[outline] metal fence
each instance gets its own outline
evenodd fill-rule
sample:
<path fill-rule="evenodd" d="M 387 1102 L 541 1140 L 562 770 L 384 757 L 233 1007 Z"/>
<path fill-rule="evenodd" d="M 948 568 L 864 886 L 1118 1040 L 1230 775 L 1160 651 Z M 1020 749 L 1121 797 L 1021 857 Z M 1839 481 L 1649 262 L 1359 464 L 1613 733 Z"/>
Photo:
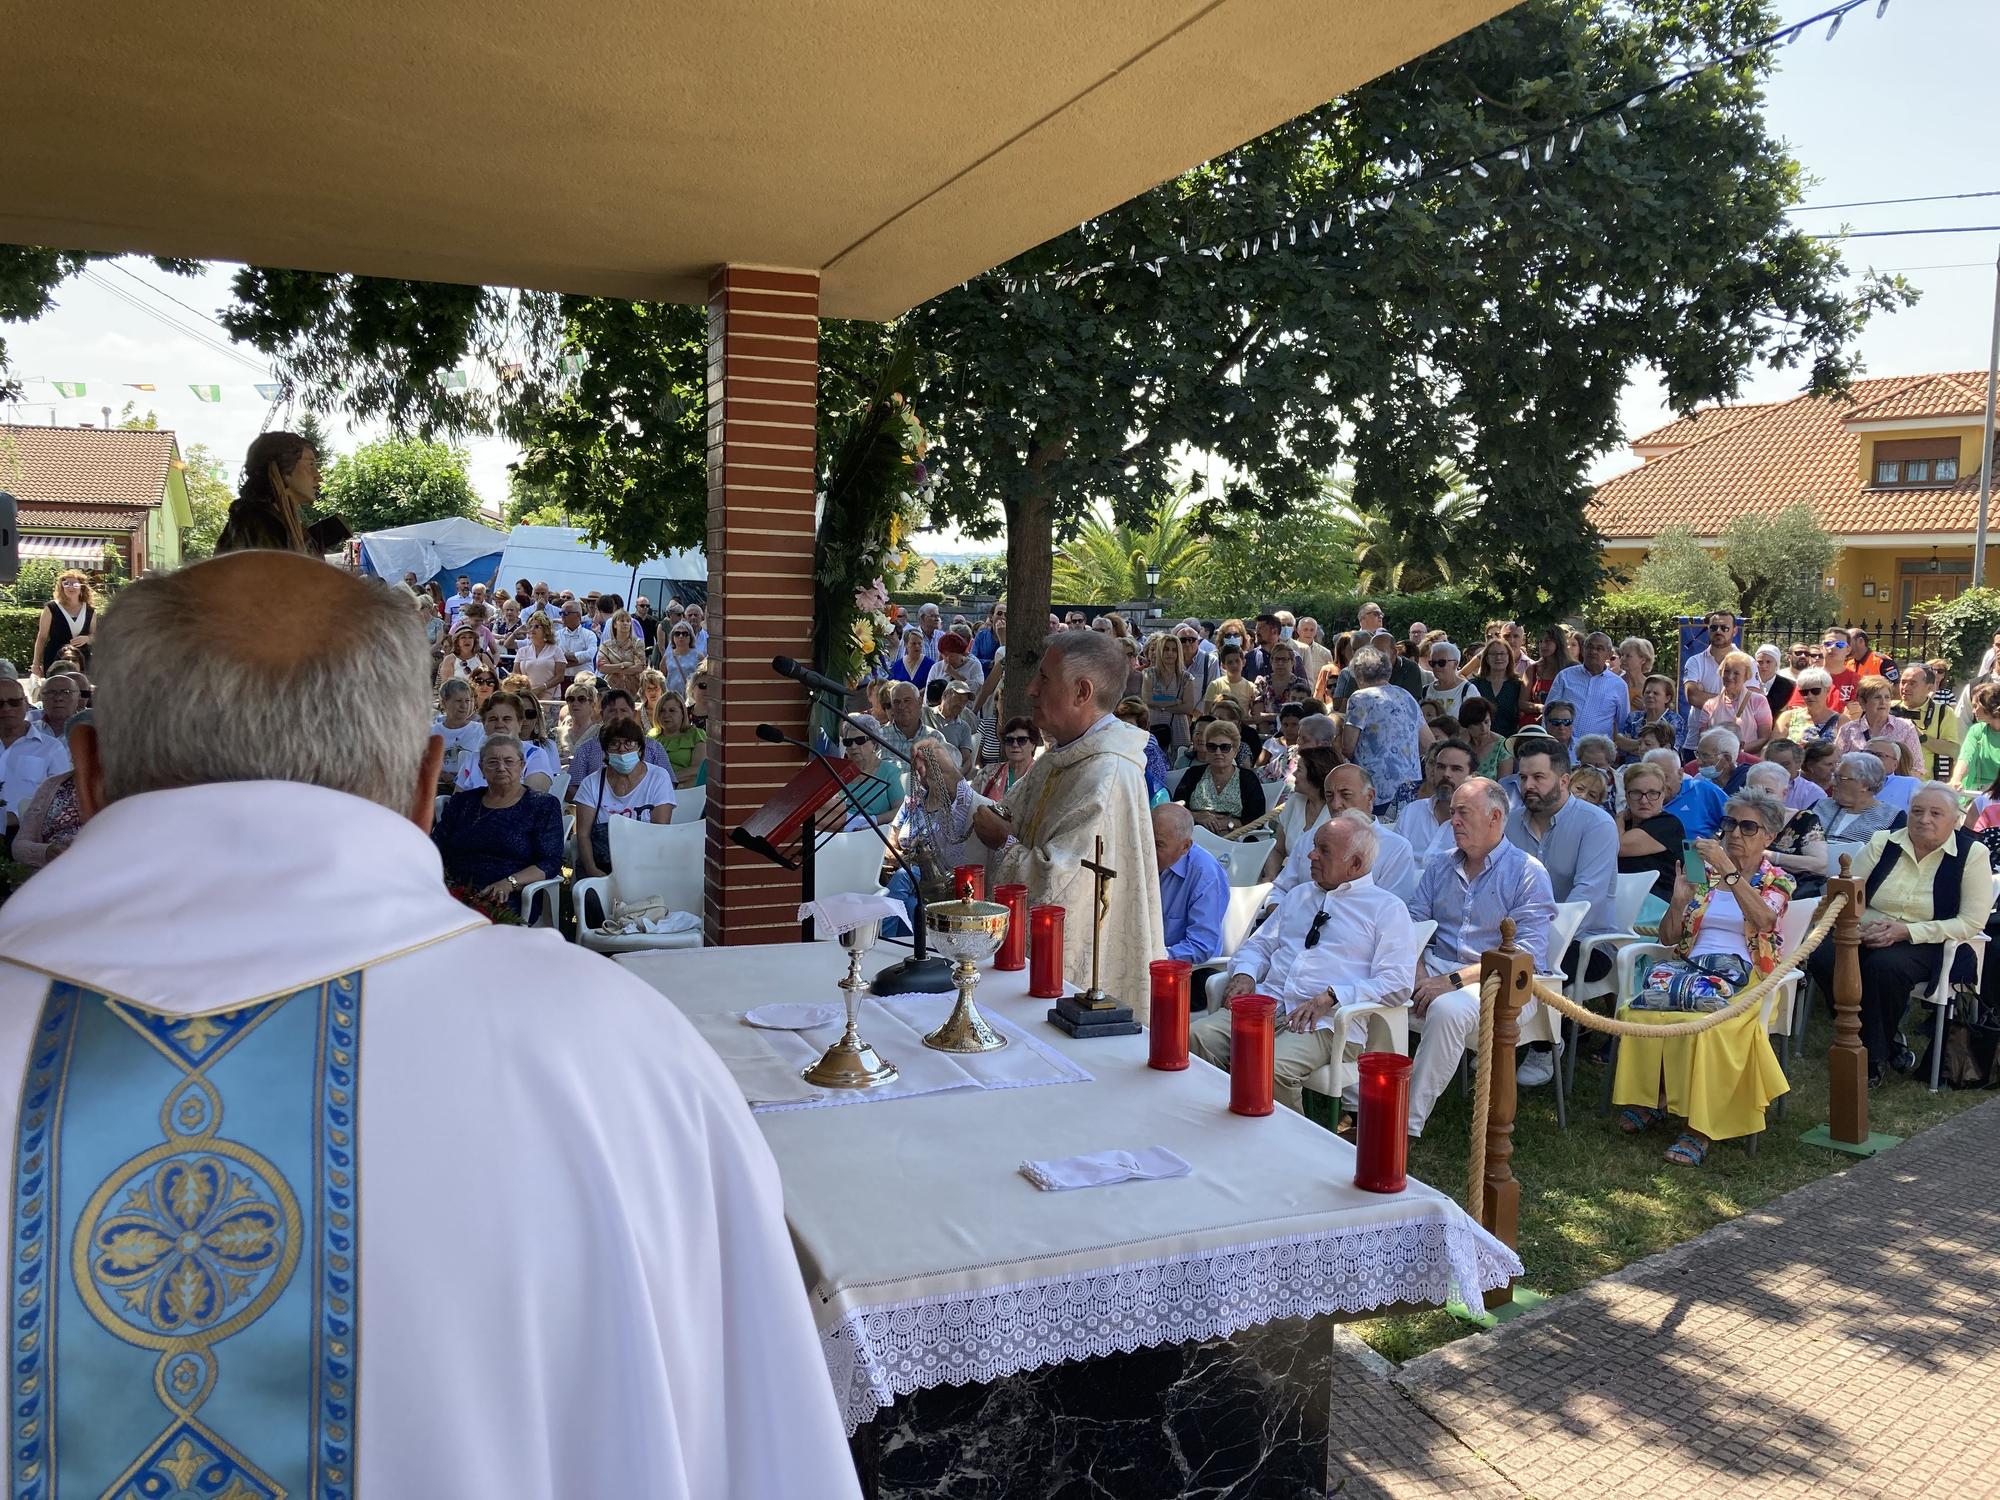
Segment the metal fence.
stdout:
<path fill-rule="evenodd" d="M 1943 654 L 1939 634 L 1929 621 L 1922 618 L 1882 619 L 1855 619 L 1842 622 L 1842 628 L 1859 628 L 1865 632 L 1871 649 L 1898 664 L 1914 660 L 1926 661 Z M 1751 617 L 1742 621 L 1739 639 L 1747 652 L 1766 642 L 1775 643 L 1785 654 L 1788 663 L 1791 644 L 1808 642 L 1817 647 L 1831 626 L 1806 621 Z"/>

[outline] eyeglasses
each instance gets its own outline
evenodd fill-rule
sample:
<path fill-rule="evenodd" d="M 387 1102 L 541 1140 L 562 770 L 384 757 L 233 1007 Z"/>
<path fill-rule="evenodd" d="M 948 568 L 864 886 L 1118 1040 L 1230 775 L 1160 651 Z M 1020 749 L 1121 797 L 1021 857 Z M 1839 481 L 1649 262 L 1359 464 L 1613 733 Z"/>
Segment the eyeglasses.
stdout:
<path fill-rule="evenodd" d="M 1032 744 L 1033 740 L 1031 736 L 1019 734 L 1002 736 L 1002 743 L 1009 746 L 1024 746 Z"/>
<path fill-rule="evenodd" d="M 1661 788 L 1654 786 L 1647 786 L 1641 787 L 1636 786 L 1626 788 L 1627 801 L 1634 801 L 1644 799 L 1660 799 L 1664 794 Z"/>
<path fill-rule="evenodd" d="M 1571 727 L 1574 722 L 1573 718 L 1549 718 L 1544 721 L 1548 727 Z"/>
<path fill-rule="evenodd" d="M 1723 833 L 1735 832 L 1747 837 L 1754 836 L 1765 831 L 1764 823 L 1753 819 L 1740 819 L 1724 818 L 1719 826 Z"/>
<path fill-rule="evenodd" d="M 1303 946 L 1305 950 L 1312 950 L 1320 940 L 1323 928 L 1330 919 L 1331 913 L 1322 909 L 1315 916 L 1304 939 Z"/>
<path fill-rule="evenodd" d="M 1799 686 L 1798 691 L 1801 696 L 1817 696 L 1821 695 L 1826 691 L 1824 688 L 1815 686 Z"/>
<path fill-rule="evenodd" d="M 1829 640 L 1822 642 L 1822 651 L 1846 651 L 1849 647 L 1849 642 Z"/>
<path fill-rule="evenodd" d="M 1230 741 L 1218 740 L 1205 743 L 1205 749 L 1211 753 L 1223 752 L 1232 754 L 1236 747 Z"/>
<path fill-rule="evenodd" d="M 842 737 L 840 743 L 843 748 L 855 748 L 863 746 L 870 742 L 864 738 L 856 738 Z"/>

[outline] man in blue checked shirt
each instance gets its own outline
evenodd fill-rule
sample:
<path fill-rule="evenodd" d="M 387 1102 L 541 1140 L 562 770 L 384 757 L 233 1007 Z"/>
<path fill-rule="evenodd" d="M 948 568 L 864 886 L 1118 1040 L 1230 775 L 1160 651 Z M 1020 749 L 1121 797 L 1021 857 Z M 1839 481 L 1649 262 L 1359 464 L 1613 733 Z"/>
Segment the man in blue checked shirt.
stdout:
<path fill-rule="evenodd" d="M 1506 792 L 1492 780 L 1474 777 L 1456 790 L 1451 801 L 1452 848 L 1430 855 L 1409 912 L 1415 922 L 1436 921 L 1436 932 L 1417 964 L 1411 1012 L 1423 1027 L 1411 1074 L 1409 1134 L 1420 1135 L 1431 1108 L 1457 1071 L 1462 1055 L 1476 1043 L 1480 1006 L 1478 987 L 1483 952 L 1498 947 L 1501 920 L 1513 918 L 1516 945 L 1533 955 L 1538 973 L 1548 969 L 1547 944 L 1555 907 L 1551 880 L 1543 864 L 1504 837 L 1510 806 Z M 1520 1013 L 1526 1018 L 1538 1002 L 1531 999 Z"/>
<path fill-rule="evenodd" d="M 1171 802 L 1154 807 L 1151 813 L 1161 887 L 1161 905 L 1167 957 L 1200 964 L 1218 955 L 1222 944 L 1222 926 L 1229 899 L 1228 875 L 1217 858 L 1193 842 L 1193 821 L 1186 806 Z"/>
<path fill-rule="evenodd" d="M 1574 711 L 1574 741 L 1591 734 L 1614 735 L 1630 708 L 1628 687 L 1622 675 L 1610 669 L 1614 647 L 1608 634 L 1598 631 L 1584 638 L 1581 662 L 1558 671 L 1546 697 L 1545 712 L 1561 701 L 1571 704 Z"/>

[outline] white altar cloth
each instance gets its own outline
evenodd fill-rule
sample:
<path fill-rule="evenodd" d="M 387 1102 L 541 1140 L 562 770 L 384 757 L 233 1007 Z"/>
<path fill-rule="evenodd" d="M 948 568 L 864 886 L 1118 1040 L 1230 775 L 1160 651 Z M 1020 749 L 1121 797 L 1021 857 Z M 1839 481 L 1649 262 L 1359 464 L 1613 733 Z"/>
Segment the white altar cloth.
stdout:
<path fill-rule="evenodd" d="M 1042 1022 L 1049 1004 L 1026 996 L 1026 972 L 986 971 L 975 995 L 983 1010 L 1015 1022 L 1088 1069 L 1096 1081 L 1069 1087 L 960 1091 L 901 1100 L 882 1108 L 760 1113 L 756 1118 L 781 1169 L 786 1211 L 842 1412 L 850 1432 L 900 1395 L 938 1385 L 984 1381 L 1062 1361 L 1226 1335 L 1275 1318 L 1362 1313 L 1394 1303 L 1470 1302 L 1522 1272 L 1519 1259 L 1443 1194 L 1413 1179 L 1401 1195 L 1356 1190 L 1352 1146 L 1290 1110 L 1250 1119 L 1227 1111 L 1227 1077 L 1198 1059 L 1176 1074 L 1148 1069 L 1145 1035 L 1077 1041 Z M 836 944 L 790 944 L 629 954 L 618 960 L 697 1022 L 771 1000 L 836 999 L 847 956 Z M 1166 1146 L 1194 1165 L 1188 1178 L 1115 1184 L 1075 1193 L 1040 1193 L 1018 1172 L 1019 1162 L 1113 1147 Z M 886 946 L 871 953 L 870 971 L 901 956 Z"/>

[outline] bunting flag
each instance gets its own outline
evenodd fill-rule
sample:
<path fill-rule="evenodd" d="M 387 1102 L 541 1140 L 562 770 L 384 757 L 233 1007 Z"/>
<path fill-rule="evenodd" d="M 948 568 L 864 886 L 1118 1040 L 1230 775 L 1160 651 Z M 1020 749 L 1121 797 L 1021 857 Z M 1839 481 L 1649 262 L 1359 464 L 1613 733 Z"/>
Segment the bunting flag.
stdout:
<path fill-rule="evenodd" d="M 282 388 L 281 384 L 274 382 L 256 382 L 254 387 L 260 397 L 266 400 L 276 400 L 280 395 Z"/>
<path fill-rule="evenodd" d="M 64 397 L 73 399 L 83 397 L 87 391 L 87 384 L 83 382 L 73 382 L 57 381 L 53 383 L 58 392 Z"/>
<path fill-rule="evenodd" d="M 441 382 L 446 388 L 457 389 L 467 388 L 469 384 L 469 378 L 467 372 L 460 370 L 453 370 L 444 373 L 441 378 Z"/>
<path fill-rule="evenodd" d="M 561 359 L 561 368 L 564 374 L 580 374 L 584 366 L 584 356 L 580 354 L 564 354 Z"/>
<path fill-rule="evenodd" d="M 498 371 L 499 379 L 503 382 L 510 382 L 520 379 L 523 373 L 524 367 L 521 363 L 514 362 L 501 365 Z"/>
<path fill-rule="evenodd" d="M 200 400 L 210 403 L 219 403 L 222 399 L 222 387 L 218 385 L 191 384 L 189 388 Z"/>
<path fill-rule="evenodd" d="M 157 387 L 154 383 L 126 382 L 127 388 L 145 392 L 156 392 Z"/>

